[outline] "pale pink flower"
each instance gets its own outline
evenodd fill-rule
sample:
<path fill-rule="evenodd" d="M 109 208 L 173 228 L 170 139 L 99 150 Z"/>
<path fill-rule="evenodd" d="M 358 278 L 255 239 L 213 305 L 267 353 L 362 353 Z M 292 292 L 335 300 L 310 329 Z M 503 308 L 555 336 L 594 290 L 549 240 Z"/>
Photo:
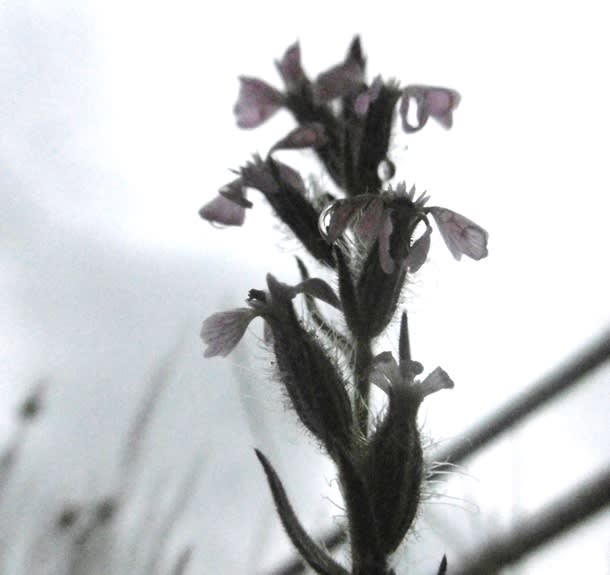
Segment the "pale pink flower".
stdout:
<path fill-rule="evenodd" d="M 460 96 L 458 92 L 447 88 L 419 85 L 409 85 L 403 91 L 402 98 L 399 111 L 402 122 L 403 130 L 408 133 L 415 132 L 422 128 L 426 123 L 429 117 L 432 117 L 448 130 L 452 125 L 452 112 L 458 107 L 460 100 Z M 418 124 L 414 126 L 409 123 L 408 114 L 410 105 L 413 101 L 417 107 L 416 112 Z"/>
<path fill-rule="evenodd" d="M 207 347 L 204 353 L 204 357 L 226 356 L 234 349 L 242 338 L 252 320 L 260 316 L 264 317 L 274 312 L 274 302 L 270 295 L 270 291 L 251 290 L 247 302 L 249 307 L 230 310 L 213 314 L 204 321 L 201 330 L 201 337 Z M 319 278 L 309 278 L 293 286 L 287 285 L 277 281 L 272 275 L 268 273 L 267 284 L 281 291 L 286 300 L 291 300 L 299 294 L 307 294 L 323 301 L 336 308 L 341 309 L 340 300 L 328 283 Z M 266 339 L 268 339 L 268 330 L 266 330 Z"/>
<path fill-rule="evenodd" d="M 237 178 L 219 190 L 220 195 L 215 198 L 203 206 L 199 211 L 200 216 L 211 223 L 230 226 L 241 226 L 245 218 L 245 208 L 252 208 L 252 203 L 246 198 L 246 194 L 243 182 L 241 178 Z"/>
<path fill-rule="evenodd" d="M 351 225 L 357 237 L 367 243 L 373 243 L 375 239 L 379 241 L 379 259 L 382 270 L 390 275 L 395 269 L 395 263 L 390 253 L 390 240 L 394 227 L 392 220 L 392 215 L 395 210 L 403 208 L 396 203 L 407 200 L 412 218 L 424 220 L 425 214 L 424 205 L 428 198 L 424 193 L 416 198 L 414 186 L 408 193 L 404 184 L 399 184 L 395 192 L 389 191 L 380 195 L 364 194 L 351 198 L 335 201 L 324 209 L 320 216 L 319 224 L 321 233 L 329 243 L 334 243 Z M 410 271 L 416 272 L 425 260 L 430 243 L 428 230 L 421 237 L 413 241 L 406 263 Z"/>
<path fill-rule="evenodd" d="M 455 259 L 460 260 L 463 254 L 475 260 L 480 260 L 488 255 L 487 243 L 488 239 L 488 233 L 478 225 L 464 216 L 445 208 L 439 207 L 430 207 L 427 210 L 433 217 L 446 244 Z"/>
<path fill-rule="evenodd" d="M 450 389 L 454 387 L 454 383 L 445 371 L 439 367 L 435 369 L 422 381 L 416 381 L 415 377 L 422 372 L 423 368 L 419 362 L 408 360 L 402 360 L 398 364 L 390 352 L 383 352 L 374 358 L 370 377 L 370 381 L 388 394 L 391 387 L 400 385 L 409 386 L 421 399 L 441 389 Z"/>
<path fill-rule="evenodd" d="M 230 226 L 241 226 L 245 219 L 245 208 L 231 200 L 220 195 L 215 198 L 203 206 L 199 211 L 200 216 L 211 223 L 216 224 Z"/>
<path fill-rule="evenodd" d="M 234 113 L 237 119 L 237 123 L 240 128 L 253 128 L 258 126 L 264 122 L 279 110 L 283 106 L 285 99 L 283 94 L 268 84 L 261 80 L 255 78 L 243 76 L 239 78 L 240 82 L 240 89 L 237 102 L 234 107 Z"/>
<path fill-rule="evenodd" d="M 203 323 L 201 331 L 201 337 L 207 346 L 204 352 L 204 357 L 226 356 L 234 349 L 241 339 L 250 323 L 259 314 L 256 310 L 249 308 L 239 308 L 233 310 L 217 313 L 207 318 Z"/>

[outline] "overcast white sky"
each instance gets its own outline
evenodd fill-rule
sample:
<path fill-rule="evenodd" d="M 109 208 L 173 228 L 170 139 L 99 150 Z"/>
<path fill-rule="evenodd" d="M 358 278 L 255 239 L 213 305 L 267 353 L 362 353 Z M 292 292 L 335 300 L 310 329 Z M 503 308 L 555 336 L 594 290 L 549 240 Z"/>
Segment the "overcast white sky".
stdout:
<path fill-rule="evenodd" d="M 180 380 L 197 379 L 188 389 L 205 386 L 227 411 L 216 380 L 201 357 L 197 334 L 201 319 L 215 309 L 239 305 L 250 287 L 261 285 L 267 270 L 289 279 L 296 276 L 291 255 L 297 250 L 270 222 L 269 211 L 258 196 L 243 228 L 217 231 L 198 219 L 197 211 L 254 151 L 264 152 L 293 124 L 283 111 L 256 132 L 239 132 L 232 116 L 239 74 L 254 75 L 280 86 L 273 63 L 294 40 L 300 40 L 304 66 L 312 76 L 341 59 L 354 33 L 361 34 L 370 74 L 456 88 L 463 96 L 450 132 L 432 125 L 414 136 L 395 139 L 398 177 L 430 193 L 433 203 L 461 212 L 490 231 L 490 257 L 483 262 L 454 262 L 440 241 L 434 241 L 429 263 L 408 289 L 415 354 L 429 370 L 440 363 L 456 380 L 456 389 L 426 406 L 426 425 L 433 439 L 452 438 L 610 325 L 608 260 L 610 179 L 607 167 L 610 87 L 606 70 L 610 48 L 604 2 L 518 2 L 220 2 L 3 2 L 0 6 L 0 283 L 5 296 L 0 304 L 2 434 L 11 434 L 10 408 L 33 378 L 42 374 L 66 379 L 57 396 L 73 409 L 57 419 L 57 439 L 70 443 L 77 427 L 84 454 L 106 426 L 123 425 L 135 396 L 129 380 L 141 379 L 186 329 L 185 364 Z M 509 515 L 512 507 L 496 503 L 519 483 L 519 509 L 532 510 L 579 479 L 600 466 L 607 451 L 607 415 L 610 404 L 607 372 L 553 415 L 546 414 L 513 437 L 520 475 L 500 478 L 479 465 L 465 497 L 479 498 L 495 512 Z M 582 566 L 578 552 L 567 547 L 522 572 L 567 572 L 560 568 Z M 126 404 L 121 425 L 111 418 L 74 425 L 75 410 L 100 415 L 99 405 Z M 606 568 L 610 543 L 598 530 L 588 537 L 595 567 Z M 566 451 L 573 454 L 576 464 L 558 465 Z M 240 475 L 237 455 L 225 466 Z M 253 442 L 244 430 L 244 454 Z M 212 369 L 229 371 L 239 360 Z M 507 448 L 495 459 L 507 465 Z M 95 473 L 81 464 L 82 477 Z"/>

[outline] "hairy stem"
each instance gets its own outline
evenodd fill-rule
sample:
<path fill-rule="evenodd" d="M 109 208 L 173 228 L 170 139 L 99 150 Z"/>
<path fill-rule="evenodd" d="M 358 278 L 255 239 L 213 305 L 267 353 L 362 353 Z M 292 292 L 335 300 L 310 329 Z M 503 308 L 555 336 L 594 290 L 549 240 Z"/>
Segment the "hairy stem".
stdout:
<path fill-rule="evenodd" d="M 358 431 L 363 438 L 367 438 L 368 432 L 369 410 L 370 382 L 369 379 L 369 371 L 372 359 L 371 343 L 369 339 L 360 339 L 356 341 L 354 349 L 354 380 L 355 384 L 354 395 L 354 400 L 355 418 Z"/>

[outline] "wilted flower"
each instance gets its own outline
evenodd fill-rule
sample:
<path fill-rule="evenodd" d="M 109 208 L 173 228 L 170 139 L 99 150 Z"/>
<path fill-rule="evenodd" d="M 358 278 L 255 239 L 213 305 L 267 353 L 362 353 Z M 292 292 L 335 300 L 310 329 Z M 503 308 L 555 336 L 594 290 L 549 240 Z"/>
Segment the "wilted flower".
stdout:
<path fill-rule="evenodd" d="M 463 254 L 477 260 L 487 257 L 488 232 L 470 220 L 448 209 L 439 207 L 424 207 L 429 197 L 424 193 L 416 198 L 414 186 L 407 194 L 405 183 L 400 183 L 395 191 L 391 190 L 384 191 L 380 195 L 364 194 L 348 199 L 338 200 L 327 206 L 320 216 L 319 224 L 321 233 L 332 244 L 351 225 L 359 238 L 369 244 L 378 239 L 380 264 L 385 273 L 390 274 L 394 270 L 395 262 L 390 249 L 390 238 L 395 228 L 396 221 L 401 213 L 406 211 L 407 218 L 400 218 L 410 227 L 405 235 L 411 242 L 406 260 L 409 271 L 416 272 L 425 261 L 430 245 L 431 228 L 426 214 L 431 214 L 436 222 L 443 238 L 454 257 L 459 260 Z M 424 222 L 427 228 L 418 239 L 411 241 L 418 222 Z"/>
<path fill-rule="evenodd" d="M 204 219 L 212 223 L 231 226 L 241 226 L 245 218 L 245 208 L 249 208 L 253 205 L 246 197 L 245 187 L 242 178 L 237 178 L 220 189 L 218 196 L 203 206 L 199 211 L 199 215 Z"/>
<path fill-rule="evenodd" d="M 420 85 L 411 85 L 406 87 L 403 91 L 400 107 L 400 114 L 404 131 L 410 133 L 420 130 L 426 123 L 429 117 L 432 117 L 447 129 L 452 126 L 452 113 L 457 107 L 460 101 L 460 97 L 459 93 L 453 90 L 445 88 Z M 408 114 L 411 101 L 414 101 L 417 107 L 416 111 L 418 124 L 414 126 L 409 123 Z"/>
<path fill-rule="evenodd" d="M 352 224 L 356 235 L 367 244 L 378 240 L 379 258 L 383 271 L 387 274 L 393 273 L 395 262 L 390 252 L 390 240 L 396 221 L 408 222 L 410 229 L 406 236 L 410 239 L 419 221 L 425 220 L 424 205 L 428 198 L 425 193 L 416 198 L 414 186 L 407 194 L 405 183 L 400 183 L 395 191 L 390 189 L 378 195 L 364 194 L 351 198 L 333 202 L 321 214 L 319 223 L 321 232 L 329 243 L 333 243 Z M 429 234 L 425 233 L 422 237 L 412 242 L 406 262 L 411 272 L 417 271 L 425 259 L 429 242 Z"/>

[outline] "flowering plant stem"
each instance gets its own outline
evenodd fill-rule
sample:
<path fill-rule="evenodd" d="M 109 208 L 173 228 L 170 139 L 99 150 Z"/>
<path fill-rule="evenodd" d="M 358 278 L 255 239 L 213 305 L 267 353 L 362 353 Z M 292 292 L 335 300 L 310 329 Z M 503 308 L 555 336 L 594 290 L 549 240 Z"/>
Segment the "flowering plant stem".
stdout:
<path fill-rule="evenodd" d="M 372 357 L 371 342 L 360 339 L 356 341 L 354 356 L 354 380 L 356 383 L 354 391 L 354 403 L 356 410 L 355 416 L 357 424 L 358 431 L 363 438 L 367 438 L 368 432 L 369 410 L 370 382 L 368 374 L 371 365 Z"/>
<path fill-rule="evenodd" d="M 320 575 L 395 575 L 390 559 L 409 531 L 418 511 L 424 474 L 424 461 L 417 420 L 418 409 L 425 397 L 454 383 L 439 366 L 420 381 L 423 366 L 411 357 L 406 309 L 401 312 L 398 362 L 388 350 L 377 354 L 376 339 L 387 331 L 397 313 L 404 284 L 426 262 L 434 220 L 450 252 L 459 260 L 463 254 L 477 261 L 487 256 L 487 232 L 469 219 L 443 207 L 427 206 L 428 196 L 407 188 L 404 182 L 391 183 L 396 168 L 388 156 L 398 101 L 403 130 L 410 134 L 423 128 L 431 117 L 448 129 L 460 99 L 457 91 L 414 84 L 401 89 L 395 81 L 384 82 L 378 75 L 369 85 L 365 78 L 365 60 L 358 37 L 354 39 L 344 61 L 310 81 L 301 66 L 299 44 L 291 45 L 277 65 L 285 86 L 284 93 L 256 78 L 242 77 L 236 111 L 238 126 L 253 129 L 283 108 L 292 113 L 299 125 L 272 146 L 265 159 L 257 155 L 237 172 L 239 176 L 221 189 L 219 196 L 200 209 L 201 217 L 218 225 L 242 225 L 252 202 L 246 197 L 249 189 L 260 191 L 278 216 L 320 266 L 323 275 L 333 274 L 338 293 L 322 277 L 311 277 L 303 261 L 297 259 L 302 281 L 289 286 L 267 273 L 265 289 L 250 289 L 245 307 L 214 314 L 204 321 L 201 334 L 206 345 L 205 356 L 225 356 L 236 347 L 251 322 L 258 317 L 264 320 L 265 338 L 275 359 L 277 379 L 302 424 L 335 463 L 345 505 L 351 555 L 350 569 L 341 565 L 310 537 L 294 513 L 279 475 L 262 452 L 255 451 L 265 473 L 282 525 L 305 562 Z M 276 159 L 279 150 L 312 149 L 341 194 L 339 198 L 317 185 L 309 191 L 298 171 Z M 371 422 L 370 385 L 377 385 L 386 395 L 385 407 Z M 292 302 L 299 294 L 307 298 L 304 316 L 296 312 Z M 340 321 L 331 321 L 317 303 L 333 307 Z M 444 573 L 448 562 L 443 557 L 438 572 Z M 336 360 L 337 356 L 348 360 L 349 369 Z M 416 125 L 409 119 L 415 106 Z"/>

